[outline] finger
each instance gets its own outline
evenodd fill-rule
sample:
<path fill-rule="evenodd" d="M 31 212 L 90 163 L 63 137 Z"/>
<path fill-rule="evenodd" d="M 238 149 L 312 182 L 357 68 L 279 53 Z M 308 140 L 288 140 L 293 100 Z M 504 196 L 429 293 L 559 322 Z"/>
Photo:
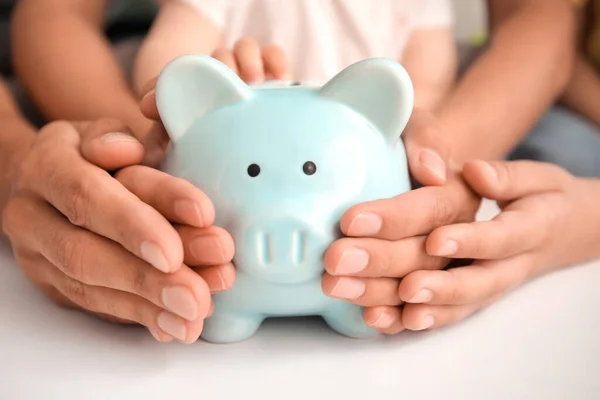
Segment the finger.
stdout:
<path fill-rule="evenodd" d="M 482 196 L 494 200 L 511 200 L 542 192 L 562 190 L 573 177 L 563 169 L 553 164 L 532 161 L 488 162 L 476 160 L 465 163 L 463 167 L 463 174 L 468 183 Z"/>
<path fill-rule="evenodd" d="M 398 240 L 414 236 L 426 235 L 438 227 L 452 223 L 473 221 L 481 200 L 460 179 L 452 179 L 442 186 L 429 186 L 416 189 L 392 198 L 378 200 L 361 203 L 350 208 L 342 217 L 340 225 L 342 231 L 346 236 L 357 237 L 370 237 L 389 240 Z"/>
<path fill-rule="evenodd" d="M 398 291 L 399 280 L 390 278 L 367 278 L 345 277 L 335 277 L 325 273 L 322 279 L 322 290 L 328 296 L 335 298 L 346 300 L 354 304 L 365 306 L 380 306 L 385 305 L 394 306 L 402 303 L 399 298 Z"/>
<path fill-rule="evenodd" d="M 402 316 L 402 323 L 407 330 L 416 331 L 429 330 L 441 327 L 455 323 L 465 319 L 484 307 L 484 304 L 476 304 L 458 305 L 449 305 L 439 306 L 423 304 L 408 304 L 403 307 Z"/>
<path fill-rule="evenodd" d="M 131 252 L 145 260 L 161 271 L 168 272 L 174 271 L 182 265 L 183 251 L 181 241 L 175 230 L 164 217 L 150 206 L 144 203 L 104 171 L 84 161 L 78 151 L 79 136 L 71 124 L 57 123 L 47 127 L 43 138 L 39 141 L 38 146 L 22 164 L 21 177 L 20 181 L 25 188 L 39 194 L 69 219 L 72 224 L 85 228 L 119 243 Z"/>
<path fill-rule="evenodd" d="M 158 110 L 156 100 L 156 93 L 154 87 L 144 95 L 140 101 L 140 108 L 144 116 L 152 120 L 156 121 L 160 121 L 160 116 Z"/>
<path fill-rule="evenodd" d="M 490 221 L 481 221 L 443 226 L 433 231 L 427 239 L 426 249 L 429 254 L 442 257 L 484 259 L 503 259 L 532 250 L 540 243 L 539 226 L 529 213 L 519 210 L 506 210 Z"/>
<path fill-rule="evenodd" d="M 367 238 L 343 238 L 336 241 L 329 247 L 324 256 L 324 263 L 326 271 L 333 276 L 353 276 L 373 278 L 380 277 L 387 277 L 400 278 L 410 272 L 420 269 L 430 270 L 443 268 L 448 261 L 444 258 L 427 255 L 425 248 L 426 236 L 419 236 L 395 241 L 390 241 Z"/>
<path fill-rule="evenodd" d="M 118 172 L 115 177 L 127 189 L 141 200 L 156 210 L 171 222 L 188 225 L 201 228 L 210 226 L 214 222 L 215 212 L 212 202 L 200 189 L 183 179 L 172 176 L 164 172 L 144 166 L 131 166 Z"/>
<path fill-rule="evenodd" d="M 143 145 L 134 137 L 128 127 L 116 120 L 107 119 L 90 123 L 74 123 L 76 129 L 85 134 L 81 138 L 81 143 L 80 147 L 83 158 L 95 165 L 103 169 L 111 171 L 131 165 L 138 164 L 143 159 L 144 153 Z"/>
<path fill-rule="evenodd" d="M 141 91 L 141 98 L 142 98 L 152 91 L 154 91 L 159 78 L 159 76 L 156 76 L 148 81 L 142 88 Z"/>
<path fill-rule="evenodd" d="M 223 265 L 204 267 L 193 267 L 192 269 L 206 282 L 210 289 L 211 293 L 217 293 L 231 289 L 234 285 L 236 276 L 235 269 L 232 263 L 228 263 Z"/>
<path fill-rule="evenodd" d="M 365 323 L 372 328 L 382 333 L 389 335 L 396 334 L 404 330 L 404 326 L 402 324 L 402 316 L 400 307 L 382 306 L 378 306 L 376 307 L 369 307 L 364 309 L 363 318 Z"/>
<path fill-rule="evenodd" d="M 247 83 L 263 81 L 265 79 L 264 70 L 260 48 L 258 44 L 255 40 L 248 38 L 242 38 L 235 44 L 233 52 L 236 60 L 239 73 L 239 76 Z"/>
<path fill-rule="evenodd" d="M 230 234 L 221 227 L 213 226 L 204 229 L 200 229 L 187 226 L 175 226 L 180 236 L 184 246 L 184 260 L 185 264 L 193 266 L 214 266 L 228 263 L 233 260 L 234 252 L 234 243 Z"/>
<path fill-rule="evenodd" d="M 11 205 L 11 224 L 18 225 L 21 229 L 13 234 L 18 242 L 25 239 L 25 232 L 36 231 L 36 238 L 29 242 L 31 249 L 42 255 L 67 277 L 90 286 L 111 288 L 123 292 L 130 293 L 145 299 L 162 308 L 190 321 L 206 317 L 210 304 L 210 290 L 205 281 L 185 265 L 172 274 L 165 274 L 153 268 L 147 263 L 125 250 L 118 244 L 70 224 L 51 207 L 40 201 L 25 198 L 20 201 L 21 207 Z"/>
<path fill-rule="evenodd" d="M 435 185 L 441 185 L 446 182 L 447 174 L 447 169 L 448 147 L 444 143 L 445 137 L 435 118 L 429 113 L 415 108 L 406 129 L 402 135 L 405 146 L 410 172 L 414 179 L 421 184 L 426 186 Z"/>
<path fill-rule="evenodd" d="M 283 80 L 290 80 L 291 78 L 289 63 L 285 53 L 282 48 L 276 45 L 270 45 L 262 48 L 262 59 L 266 76 L 268 79 Z"/>
<path fill-rule="evenodd" d="M 228 67 L 232 71 L 237 75 L 239 74 L 238 66 L 236 62 L 236 58 L 233 52 L 228 49 L 223 47 L 217 49 L 213 52 L 212 57 L 219 61 Z"/>
<path fill-rule="evenodd" d="M 424 303 L 436 305 L 463 305 L 481 302 L 496 295 L 506 293 L 529 279 L 531 275 L 531 269 L 526 261 L 526 256 L 520 256 L 498 261 L 488 261 L 476 263 L 469 266 L 461 267 L 443 271 L 416 271 L 404 277 L 399 287 L 399 298 L 408 303 Z"/>
<path fill-rule="evenodd" d="M 160 308 L 147 300 L 132 294 L 104 287 L 89 286 L 65 276 L 59 276 L 60 272 L 58 270 L 54 281 L 55 285 L 64 296 L 84 310 L 95 313 L 109 315 L 122 319 L 136 322 L 146 327 L 158 339 L 162 341 L 170 336 L 184 343 L 194 343 L 200 335 L 203 327 L 203 318 L 195 321 L 188 321 Z"/>
<path fill-rule="evenodd" d="M 156 122 L 145 137 L 141 140 L 144 147 L 144 157 L 140 164 L 158 169 L 164 159 L 165 155 L 168 150 L 171 143 L 169 136 L 167 133 L 165 128 L 161 122 Z"/>

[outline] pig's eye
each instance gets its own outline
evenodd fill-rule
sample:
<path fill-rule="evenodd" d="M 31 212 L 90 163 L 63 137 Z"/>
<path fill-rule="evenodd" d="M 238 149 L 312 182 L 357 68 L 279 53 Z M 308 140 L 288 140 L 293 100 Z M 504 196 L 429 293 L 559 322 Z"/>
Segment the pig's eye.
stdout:
<path fill-rule="evenodd" d="M 303 168 L 303 172 L 307 175 L 312 175 L 316 172 L 317 168 L 315 164 L 316 163 L 310 162 L 312 161 L 308 161 L 304 163 Z"/>
<path fill-rule="evenodd" d="M 247 169 L 247 172 L 250 177 L 255 177 L 259 175 L 261 170 L 259 165 L 255 164 L 251 164 Z"/>

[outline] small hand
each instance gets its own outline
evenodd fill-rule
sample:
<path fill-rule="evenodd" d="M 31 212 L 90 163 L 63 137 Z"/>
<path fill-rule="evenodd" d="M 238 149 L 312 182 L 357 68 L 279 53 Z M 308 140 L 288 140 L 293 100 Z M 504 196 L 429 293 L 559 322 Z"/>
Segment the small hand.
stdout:
<path fill-rule="evenodd" d="M 232 50 L 225 48 L 220 48 L 214 51 L 211 56 L 225 64 L 241 78 L 247 83 L 260 82 L 266 80 L 287 80 L 291 79 L 291 73 L 288 61 L 283 49 L 276 45 L 272 45 L 262 48 L 258 44 L 255 40 L 247 37 L 241 39 L 237 42 Z"/>
<path fill-rule="evenodd" d="M 483 197 L 498 201 L 501 211 L 493 220 L 443 226 L 433 231 L 426 242 L 427 253 L 433 256 L 476 259 L 472 265 L 441 271 L 422 270 L 410 273 L 400 282 L 399 291 L 400 299 L 407 302 L 402 313 L 401 322 L 408 330 L 419 330 L 439 327 L 459 321 L 492 303 L 508 292 L 539 275 L 561 268 L 600 257 L 600 210 L 598 206 L 600 197 L 600 181 L 577 179 L 555 165 L 527 161 L 486 163 L 481 160 L 465 164 L 463 174 L 469 185 Z M 399 314 L 394 314 L 395 321 L 400 321 Z"/>
<path fill-rule="evenodd" d="M 43 128 L 21 164 L 14 182 L 14 188 L 3 215 L 3 228 L 11 242 L 16 260 L 25 273 L 47 296 L 58 304 L 91 312 L 113 321 L 138 323 L 147 327 L 157 340 L 168 341 L 174 337 L 187 343 L 197 340 L 211 305 L 209 286 L 220 276 L 233 277 L 232 258 L 233 246 L 227 235 L 219 233 L 221 250 L 195 257 L 185 254 L 180 236 L 190 237 L 188 230 L 176 230 L 167 219 L 210 231 L 215 209 L 204 194 L 185 182 L 149 168 L 138 166 L 144 156 L 144 148 L 120 123 L 108 120 L 88 123 L 54 122 Z M 215 265 L 199 275 L 182 263 L 190 261 Z M 209 242 L 214 249 L 215 237 L 207 235 L 193 242 L 195 248 L 204 248 L 203 242 Z M 128 166 L 111 177 L 107 171 Z M 100 167 L 85 161 L 84 157 L 95 160 Z"/>
<path fill-rule="evenodd" d="M 403 136 L 411 174 L 418 183 L 427 185 L 393 198 L 363 203 L 349 209 L 341 219 L 341 229 L 346 237 L 334 242 L 325 255 L 326 273 L 323 278 L 322 287 L 327 295 L 343 299 L 365 307 L 364 319 L 367 324 L 386 334 L 398 333 L 404 329 L 400 317 L 402 300 L 398 288 L 402 277 L 416 270 L 440 270 L 449 263 L 449 258 L 430 255 L 425 250 L 426 236 L 438 227 L 452 223 L 473 221 L 481 200 L 466 184 L 458 172 L 453 171 L 443 141 L 443 136 L 433 117 L 427 113 L 416 109 Z"/>

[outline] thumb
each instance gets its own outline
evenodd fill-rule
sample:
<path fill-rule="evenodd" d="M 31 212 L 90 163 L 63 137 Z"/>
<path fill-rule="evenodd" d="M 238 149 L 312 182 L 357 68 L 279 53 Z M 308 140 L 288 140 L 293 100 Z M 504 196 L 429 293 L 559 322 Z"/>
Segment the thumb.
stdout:
<path fill-rule="evenodd" d="M 402 137 L 405 145 L 410 173 L 415 180 L 422 185 L 429 186 L 437 186 L 442 185 L 446 182 L 448 165 L 448 147 L 444 143 L 445 140 L 442 131 L 433 115 L 428 112 L 420 110 L 415 110 Z"/>
<path fill-rule="evenodd" d="M 81 138 L 80 145 L 80 150 L 84 159 L 91 163 L 105 170 L 112 171 L 136 164 L 140 163 L 144 156 L 144 147 L 133 135 L 130 129 L 125 125 L 119 121 L 108 119 L 85 122 L 73 122 L 72 124 L 78 132 Z"/>
<path fill-rule="evenodd" d="M 472 160 L 465 163 L 463 167 L 463 176 L 472 189 L 482 196 L 492 200 L 501 201 L 511 201 L 527 196 L 550 191 L 560 191 L 571 182 L 573 176 L 557 165 L 528 160 L 510 161 L 494 161 Z"/>
<path fill-rule="evenodd" d="M 145 151 L 144 157 L 142 164 L 155 168 L 159 166 L 163 159 L 171 143 L 170 139 L 162 123 L 156 122 L 153 127 L 143 139 L 143 144 Z"/>

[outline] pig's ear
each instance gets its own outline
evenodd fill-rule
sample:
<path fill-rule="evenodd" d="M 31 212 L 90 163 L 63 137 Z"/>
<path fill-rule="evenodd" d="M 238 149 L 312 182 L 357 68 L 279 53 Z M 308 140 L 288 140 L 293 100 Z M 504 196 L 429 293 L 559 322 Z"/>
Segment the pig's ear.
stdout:
<path fill-rule="evenodd" d="M 401 65 L 389 59 L 377 58 L 372 58 L 352 64 L 334 77 L 320 89 L 320 96 L 335 101 L 343 103 L 362 115 L 374 125 L 384 137 L 388 144 L 393 144 L 399 139 L 410 118 L 413 109 L 414 99 L 413 85 L 407 72 Z"/>
<path fill-rule="evenodd" d="M 208 111 L 216 107 L 248 99 L 251 95 L 251 90 L 235 73 L 222 63 L 211 57 L 200 55 L 185 55 L 172 60 L 162 71 L 158 79 L 156 87 L 156 98 L 158 111 L 162 121 L 172 141 L 176 142 L 196 120 Z"/>

